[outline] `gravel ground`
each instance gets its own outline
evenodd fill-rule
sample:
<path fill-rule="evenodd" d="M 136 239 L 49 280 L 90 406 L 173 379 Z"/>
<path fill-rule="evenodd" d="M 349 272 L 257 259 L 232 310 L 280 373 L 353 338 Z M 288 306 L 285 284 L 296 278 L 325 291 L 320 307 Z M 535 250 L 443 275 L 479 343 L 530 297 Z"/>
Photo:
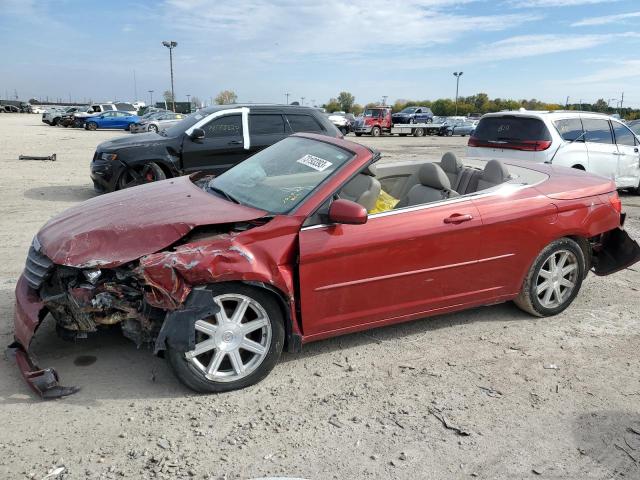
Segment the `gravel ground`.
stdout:
<path fill-rule="evenodd" d="M 603 279 L 590 275 L 572 308 L 551 319 L 534 319 L 510 304 L 496 305 L 309 344 L 301 354 L 287 354 L 264 382 L 241 391 L 211 396 L 194 395 L 177 382 L 164 361 L 113 333 L 74 344 L 59 340 L 50 324 L 44 325 L 33 343 L 41 365 L 57 367 L 64 384 L 83 386 L 81 392 L 62 400 L 43 402 L 29 393 L 9 353 L 2 358 L 0 389 L 0 479 L 39 478 L 62 471 L 60 478 L 248 478 L 270 476 L 300 477 L 309 479 L 526 478 L 591 479 L 640 478 L 640 321 L 638 317 L 640 266 Z M 12 341 L 13 291 L 33 235 L 49 217 L 93 195 L 87 168 L 96 144 L 123 132 L 89 132 L 42 125 L 39 115 L 1 114 L 0 119 L 1 205 L 0 210 L 0 342 L 6 346 Z M 438 157 L 447 149 L 463 154 L 466 138 L 364 138 L 359 140 L 384 152 L 386 160 Z M 640 198 L 626 194 L 622 200 L 629 215 L 627 228 L 640 239 Z M 18 154 L 48 155 L 58 153 L 57 162 L 18 161 Z"/>

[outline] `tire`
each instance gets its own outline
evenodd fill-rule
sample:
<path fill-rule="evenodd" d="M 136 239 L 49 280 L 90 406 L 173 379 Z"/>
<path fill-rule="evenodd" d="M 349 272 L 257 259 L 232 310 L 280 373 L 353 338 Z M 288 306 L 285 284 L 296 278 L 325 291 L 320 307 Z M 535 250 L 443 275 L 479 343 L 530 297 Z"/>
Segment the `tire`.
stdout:
<path fill-rule="evenodd" d="M 86 128 L 89 130 L 93 131 L 97 130 L 98 126 L 96 122 L 92 122 L 92 121 L 86 123 Z"/>
<path fill-rule="evenodd" d="M 376 126 L 374 126 L 371 131 L 370 135 L 374 137 L 378 137 L 381 136 L 382 131 L 381 131 L 380 127 Z"/>
<path fill-rule="evenodd" d="M 73 127 L 75 128 L 79 128 L 83 127 L 83 121 L 79 120 L 75 119 L 77 120 L 74 120 Z"/>
<path fill-rule="evenodd" d="M 576 242 L 568 238 L 562 238 L 551 243 L 543 249 L 533 263 L 525 278 L 521 291 L 513 301 L 519 308 L 535 316 L 542 317 L 557 315 L 563 311 L 573 302 L 581 287 L 585 272 L 585 260 L 583 251 Z M 558 270 L 554 270 L 553 264 L 555 264 Z M 549 286 L 543 289 L 544 284 Z M 547 272 L 541 275 L 541 271 Z"/>
<path fill-rule="evenodd" d="M 59 123 L 60 119 L 58 118 L 54 118 L 50 124 L 52 126 L 57 126 Z"/>
<path fill-rule="evenodd" d="M 117 183 L 118 189 L 125 189 L 135 186 L 162 180 L 167 178 L 166 173 L 157 163 L 151 162 L 147 164 L 129 169 L 124 171 L 120 176 Z"/>
<path fill-rule="evenodd" d="M 348 130 L 346 128 L 342 127 L 338 129 L 340 130 L 340 131 L 343 135 L 347 135 L 348 134 Z"/>
<path fill-rule="evenodd" d="M 271 294 L 263 290 L 237 283 L 213 285 L 209 288 L 213 296 L 226 307 L 227 313 L 208 319 L 199 319 L 196 323 L 196 346 L 212 339 L 209 349 L 194 355 L 196 349 L 189 352 L 178 350 L 168 347 L 166 353 L 167 360 L 178 379 L 187 387 L 202 393 L 219 393 L 244 388 L 259 382 L 267 376 L 278 362 L 283 348 L 285 335 L 282 311 Z M 249 302 L 244 315 L 238 323 L 232 323 L 233 314 L 243 301 Z M 246 334 L 236 325 L 247 325 L 251 322 L 259 321 L 261 317 L 266 321 L 254 330 Z M 252 350 L 246 350 L 238 345 L 249 339 Z M 241 372 L 238 361 L 247 372 Z M 205 372 L 215 366 L 214 372 Z M 226 326 L 224 330 L 220 328 L 221 324 Z"/>
<path fill-rule="evenodd" d="M 447 130 L 446 135 L 447 136 L 453 136 L 453 130 Z"/>
<path fill-rule="evenodd" d="M 425 132 L 423 128 L 416 128 L 413 133 L 413 136 L 416 137 L 423 137 Z"/>
<path fill-rule="evenodd" d="M 412 118 L 409 120 L 409 124 L 415 124 L 416 122 L 414 118 Z"/>
<path fill-rule="evenodd" d="M 158 131 L 158 127 L 156 125 L 152 124 L 150 126 L 149 124 L 148 130 L 149 132 L 153 132 L 157 133 Z"/>
<path fill-rule="evenodd" d="M 401 137 L 405 137 L 409 134 L 404 133 L 400 133 L 399 136 Z"/>
<path fill-rule="evenodd" d="M 362 135 L 362 133 L 360 132 L 354 132 L 356 137 L 361 137 Z"/>

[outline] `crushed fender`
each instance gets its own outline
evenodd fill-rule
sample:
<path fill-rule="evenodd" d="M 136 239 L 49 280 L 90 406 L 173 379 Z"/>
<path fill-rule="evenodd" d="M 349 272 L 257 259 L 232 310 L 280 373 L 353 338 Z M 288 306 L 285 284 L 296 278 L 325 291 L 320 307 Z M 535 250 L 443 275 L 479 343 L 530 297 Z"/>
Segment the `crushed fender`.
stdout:
<path fill-rule="evenodd" d="M 181 351 L 189 351 L 195 349 L 195 322 L 200 319 L 212 316 L 219 312 L 220 308 L 214 301 L 210 290 L 200 287 L 192 290 L 184 306 L 179 309 L 167 312 L 165 319 L 155 343 L 154 352 L 156 355 L 160 350 L 164 350 L 166 345 Z"/>

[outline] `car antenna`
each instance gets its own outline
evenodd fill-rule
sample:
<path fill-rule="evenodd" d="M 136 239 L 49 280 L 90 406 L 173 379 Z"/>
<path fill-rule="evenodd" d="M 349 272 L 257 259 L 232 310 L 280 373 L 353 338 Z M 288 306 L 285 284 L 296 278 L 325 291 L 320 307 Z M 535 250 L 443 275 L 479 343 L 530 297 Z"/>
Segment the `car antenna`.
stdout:
<path fill-rule="evenodd" d="M 561 148 L 565 145 L 565 143 L 561 143 L 557 148 L 550 160 L 543 162 L 545 163 L 552 164 L 553 161 L 556 155 L 560 149 Z M 586 132 L 584 129 L 583 132 L 578 136 L 574 139 L 573 139 L 566 145 L 570 145 L 573 143 L 577 141 L 584 136 L 585 136 Z"/>

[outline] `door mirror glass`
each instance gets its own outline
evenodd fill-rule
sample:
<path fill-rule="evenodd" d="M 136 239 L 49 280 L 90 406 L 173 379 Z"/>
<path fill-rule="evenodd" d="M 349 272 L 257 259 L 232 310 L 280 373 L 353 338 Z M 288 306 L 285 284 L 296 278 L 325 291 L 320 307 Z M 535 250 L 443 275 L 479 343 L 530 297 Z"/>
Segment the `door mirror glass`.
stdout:
<path fill-rule="evenodd" d="M 203 129 L 199 128 L 194 128 L 196 129 L 193 129 L 190 135 L 191 140 L 197 140 L 204 139 L 205 137 L 205 132 Z"/>
<path fill-rule="evenodd" d="M 368 216 L 366 209 L 358 203 L 344 199 L 338 199 L 333 202 L 329 210 L 329 219 L 332 223 L 345 224 L 364 224 L 367 222 Z"/>

